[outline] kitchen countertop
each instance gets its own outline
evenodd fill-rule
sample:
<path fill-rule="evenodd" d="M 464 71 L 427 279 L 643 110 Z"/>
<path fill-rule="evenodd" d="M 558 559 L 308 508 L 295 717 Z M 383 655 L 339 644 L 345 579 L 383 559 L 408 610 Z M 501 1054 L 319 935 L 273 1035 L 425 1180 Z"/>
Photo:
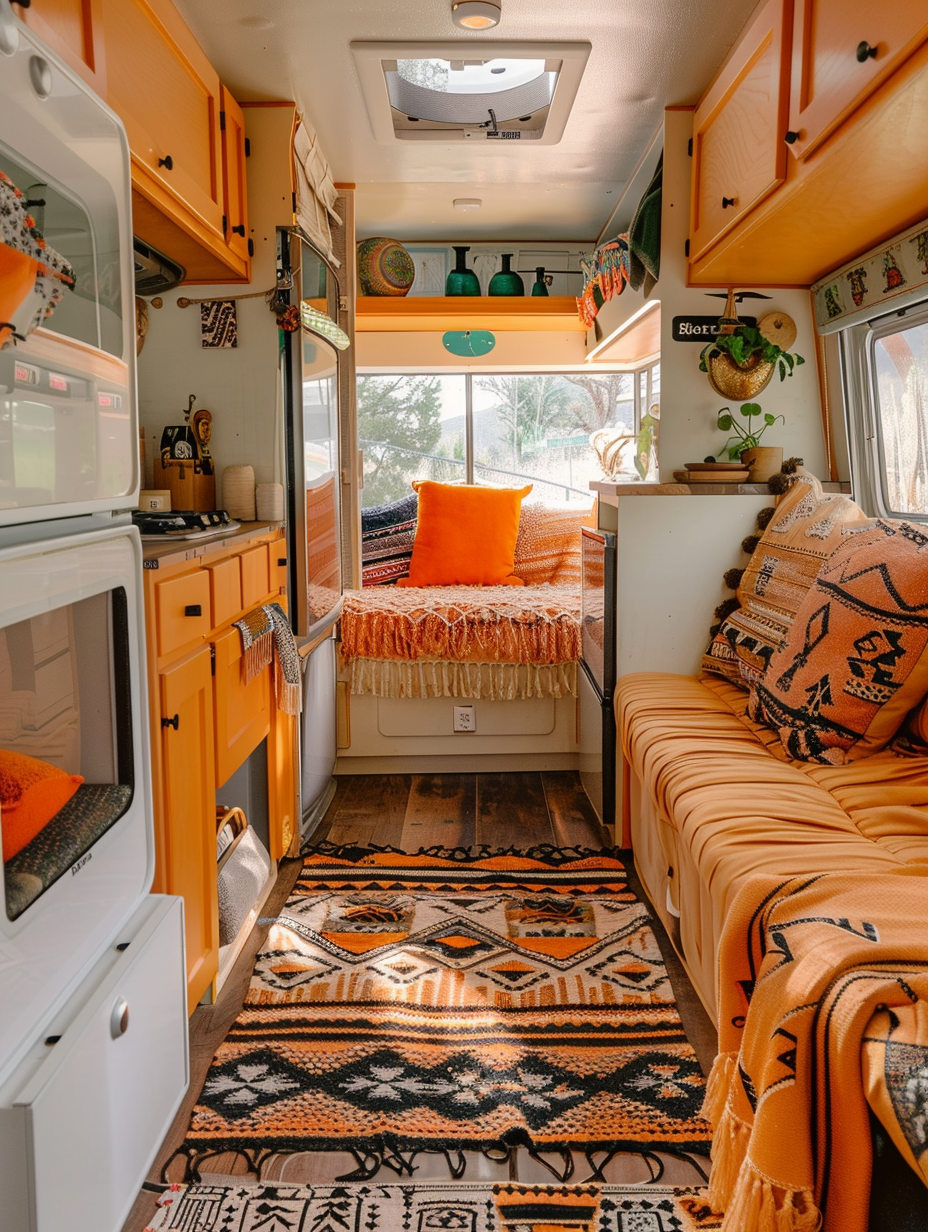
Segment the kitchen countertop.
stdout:
<path fill-rule="evenodd" d="M 767 483 L 668 483 L 633 481 L 625 482 L 608 480 L 590 481 L 589 488 L 602 499 L 610 503 L 622 496 L 646 495 L 650 496 L 685 495 L 770 495 Z M 850 492 L 850 483 L 822 481 L 822 489 L 827 492 Z"/>
<path fill-rule="evenodd" d="M 156 570 L 163 566 L 203 558 L 221 549 L 226 550 L 231 546 L 239 546 L 251 539 L 277 531 L 284 525 L 276 521 L 242 522 L 238 529 L 218 534 L 212 538 L 188 540 L 175 539 L 151 540 L 142 542 L 143 566 L 146 570 Z"/>

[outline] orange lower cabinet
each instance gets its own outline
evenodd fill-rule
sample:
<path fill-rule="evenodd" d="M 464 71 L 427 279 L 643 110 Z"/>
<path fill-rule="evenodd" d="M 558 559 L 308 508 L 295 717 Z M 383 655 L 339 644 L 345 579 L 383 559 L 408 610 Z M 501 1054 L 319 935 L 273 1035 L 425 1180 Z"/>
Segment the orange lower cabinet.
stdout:
<path fill-rule="evenodd" d="M 184 897 L 185 932 L 189 1007 L 191 1013 L 215 978 L 218 962 L 218 908 L 217 895 L 213 708 L 210 648 L 205 647 L 191 657 L 160 673 L 162 781 L 165 870 L 159 870 L 159 881 L 165 892 Z"/>
<path fill-rule="evenodd" d="M 238 628 L 232 628 L 216 637 L 213 644 L 215 653 L 213 687 L 215 718 L 215 754 L 216 784 L 221 787 L 268 734 L 270 726 L 270 668 L 264 667 L 250 682 L 246 683 L 243 659 L 242 638 Z"/>
<path fill-rule="evenodd" d="M 265 601 L 270 586 L 269 563 L 269 548 L 266 543 L 242 552 L 240 557 L 242 584 L 242 597 L 243 607 L 248 610 Z"/>
<path fill-rule="evenodd" d="M 272 701 L 272 718 L 268 739 L 268 789 L 270 853 L 273 859 L 278 860 L 288 855 L 299 827 L 298 804 L 296 796 L 296 717 L 282 711 Z"/>

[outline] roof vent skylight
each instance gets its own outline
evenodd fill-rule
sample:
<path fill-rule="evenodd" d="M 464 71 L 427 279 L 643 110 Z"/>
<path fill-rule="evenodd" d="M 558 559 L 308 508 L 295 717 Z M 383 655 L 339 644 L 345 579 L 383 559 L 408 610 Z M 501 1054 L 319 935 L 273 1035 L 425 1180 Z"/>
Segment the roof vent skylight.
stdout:
<path fill-rule="evenodd" d="M 590 49 L 588 43 L 528 44 L 456 41 L 436 44 L 351 43 L 375 137 L 384 143 L 399 140 L 530 140 L 549 145 L 561 139 Z"/>

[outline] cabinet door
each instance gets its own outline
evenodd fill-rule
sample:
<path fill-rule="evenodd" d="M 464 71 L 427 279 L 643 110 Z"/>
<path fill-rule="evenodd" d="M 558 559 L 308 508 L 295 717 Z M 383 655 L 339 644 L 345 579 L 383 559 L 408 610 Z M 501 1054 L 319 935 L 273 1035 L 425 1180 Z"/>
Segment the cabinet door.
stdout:
<path fill-rule="evenodd" d="M 105 58 L 102 25 L 102 0 L 35 0 L 30 7 L 19 10 L 25 23 L 87 81 L 99 96 L 106 98 Z"/>
<path fill-rule="evenodd" d="M 184 897 L 188 997 L 191 1013 L 216 976 L 218 964 L 218 896 L 217 892 L 213 705 L 210 649 L 205 647 L 190 658 L 160 674 L 163 824 L 166 867 L 158 882 L 167 893 Z"/>
<path fill-rule="evenodd" d="M 217 786 L 221 787 L 268 734 L 270 722 L 270 668 L 264 668 L 246 685 L 243 668 L 242 636 L 236 627 L 216 637 L 214 645 L 215 659 L 214 694 L 215 706 L 215 761 Z"/>
<path fill-rule="evenodd" d="M 210 589 L 209 574 L 204 571 L 197 571 L 158 583 L 155 587 L 155 603 L 158 653 L 163 656 L 199 645 L 210 629 Z"/>
<path fill-rule="evenodd" d="M 790 31 L 791 0 L 768 0 L 743 36 L 736 49 L 700 103 L 694 117 L 693 158 L 693 180 L 690 259 L 695 261 L 754 207 L 763 200 L 785 179 L 787 153 L 782 138 L 786 122 L 789 57 L 786 53 Z"/>
<path fill-rule="evenodd" d="M 788 136 L 793 155 L 803 160 L 928 36 L 928 11 L 923 0 L 896 0 L 876 6 L 868 0 L 796 0 Z"/>
<path fill-rule="evenodd" d="M 181 212 L 193 215 L 219 238 L 222 234 L 221 138 L 219 125 L 220 87 L 218 76 L 170 0 L 103 0 L 107 59 L 108 102 L 124 121 L 133 158 L 133 183 L 144 192 L 146 178 L 156 183 L 176 201 Z"/>
<path fill-rule="evenodd" d="M 221 86 L 220 92 L 221 102 L 222 163 L 225 232 L 226 242 L 234 253 L 245 261 L 249 258 L 249 231 L 246 178 L 244 116 L 241 108 L 225 87 Z"/>
<path fill-rule="evenodd" d="M 258 547 L 246 551 L 241 554 L 242 585 L 242 600 L 244 608 L 249 609 L 264 601 L 268 595 L 270 587 L 269 556 L 269 545 L 263 544 Z"/>

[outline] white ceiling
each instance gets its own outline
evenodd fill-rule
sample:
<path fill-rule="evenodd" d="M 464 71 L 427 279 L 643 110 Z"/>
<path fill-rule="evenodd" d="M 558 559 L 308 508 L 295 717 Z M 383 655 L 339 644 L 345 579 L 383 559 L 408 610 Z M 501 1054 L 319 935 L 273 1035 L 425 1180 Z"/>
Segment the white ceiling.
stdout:
<path fill-rule="evenodd" d="M 477 37 L 489 44 L 495 40 L 588 40 L 593 46 L 564 136 L 558 144 L 406 142 L 379 144 L 374 139 L 349 44 L 354 40 L 466 40 L 476 36 L 451 24 L 451 0 L 181 0 L 175 1 L 226 85 L 240 101 L 294 100 L 316 129 L 337 181 L 356 183 L 357 237 L 385 234 L 404 240 L 541 240 L 580 242 L 588 246 L 627 225 L 641 192 L 631 179 L 661 126 L 664 106 L 695 103 L 756 6 L 756 0 L 503 0 L 500 26 Z M 453 198 L 480 197 L 480 211 L 463 213 L 452 208 Z"/>

